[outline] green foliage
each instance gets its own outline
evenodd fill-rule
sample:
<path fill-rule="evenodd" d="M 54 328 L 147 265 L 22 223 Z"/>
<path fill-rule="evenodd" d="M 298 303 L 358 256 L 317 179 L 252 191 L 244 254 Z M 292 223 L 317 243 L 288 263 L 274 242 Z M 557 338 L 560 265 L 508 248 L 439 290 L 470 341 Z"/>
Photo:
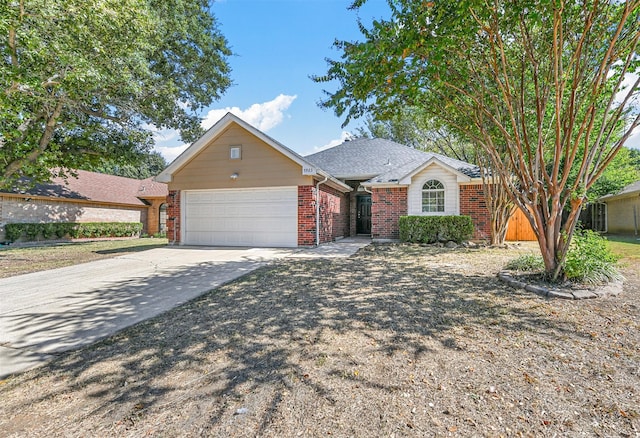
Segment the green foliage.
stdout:
<path fill-rule="evenodd" d="M 590 230 L 576 230 L 573 235 L 571 245 L 566 258 L 564 270 L 567 279 L 578 282 L 590 284 L 598 284 L 605 283 L 616 280 L 622 280 L 622 276 L 616 268 L 616 263 L 618 259 L 608 248 L 605 239 L 597 233 Z"/>
<path fill-rule="evenodd" d="M 76 169 L 97 166 L 106 158 L 115 164 L 125 165 L 141 153 L 148 152 L 152 145 L 150 126 L 160 129 L 177 129 L 185 142 L 193 141 L 203 133 L 197 111 L 208 106 L 222 94 L 230 84 L 228 58 L 231 54 L 212 14 L 208 0 L 29 0 L 0 2 L 0 186 L 10 186 L 22 177 L 30 177 L 34 182 L 48 180 L 50 168 Z"/>
<path fill-rule="evenodd" d="M 45 240 L 56 238 L 60 239 L 65 237 L 76 238 L 121 237 L 133 237 L 140 234 L 143 224 L 136 221 L 132 223 L 112 222 L 86 223 L 73 223 L 65 222 L 63 223 L 11 223 L 5 225 L 5 237 L 9 242 L 14 242 L 24 237 L 24 241 L 33 241 L 40 240 L 40 236 Z"/>
<path fill-rule="evenodd" d="M 605 169 L 602 175 L 593 185 L 587 193 L 588 200 L 592 202 L 605 195 L 610 194 L 614 194 L 618 192 L 626 186 L 640 179 L 640 163 L 634 163 L 632 150 L 627 148 L 622 148 L 616 156 Z"/>
<path fill-rule="evenodd" d="M 419 107 L 402 107 L 390 119 L 381 119 L 373 115 L 368 116 L 363 127 L 358 129 L 358 134 L 364 137 L 388 139 L 413 148 L 427 152 L 437 153 L 463 161 L 474 163 L 475 159 L 475 153 L 473 145 L 467 140 L 453 133 L 438 120 Z"/>
<path fill-rule="evenodd" d="M 637 1 L 596 0 L 519 2 L 471 0 L 427 2 L 420 0 L 389 0 L 392 16 L 361 25 L 362 41 L 336 41 L 335 48 L 341 52 L 339 60 L 328 60 L 327 74 L 312 78 L 317 82 L 338 86 L 336 91 L 327 91 L 321 106 L 332 109 L 346 121 L 370 115 L 382 120 L 391 119 L 407 107 L 418 107 L 428 115 L 438 119 L 452 132 L 463 135 L 472 143 L 482 147 L 490 159 L 490 168 L 500 176 L 516 206 L 535 210 L 528 216 L 537 235 L 545 263 L 545 270 L 554 280 L 560 277 L 569 245 L 559 236 L 572 234 L 587 193 L 618 153 L 626 140 L 640 124 L 640 117 L 633 106 L 640 84 L 640 63 L 637 52 L 640 35 L 640 8 Z M 367 0 L 359 0 L 353 3 L 355 9 Z M 566 221 L 555 220 L 567 211 Z"/>
<path fill-rule="evenodd" d="M 136 179 L 144 179 L 157 176 L 168 164 L 162 155 L 155 151 L 147 153 L 141 153 L 135 156 L 131 157 L 127 163 L 123 164 L 116 160 L 104 160 L 96 165 L 89 164 L 85 166 L 81 167 L 81 169 L 100 173 L 119 176 Z"/>
<path fill-rule="evenodd" d="M 505 269 L 517 271 L 530 272 L 535 272 L 544 271 L 544 261 L 540 255 L 530 254 L 524 254 L 510 261 L 505 265 Z"/>
<path fill-rule="evenodd" d="M 467 216 L 401 216 L 399 222 L 400 240 L 404 242 L 419 243 L 434 243 L 440 241 L 452 241 L 460 243 L 471 238 L 473 234 L 473 223 L 471 217 Z"/>

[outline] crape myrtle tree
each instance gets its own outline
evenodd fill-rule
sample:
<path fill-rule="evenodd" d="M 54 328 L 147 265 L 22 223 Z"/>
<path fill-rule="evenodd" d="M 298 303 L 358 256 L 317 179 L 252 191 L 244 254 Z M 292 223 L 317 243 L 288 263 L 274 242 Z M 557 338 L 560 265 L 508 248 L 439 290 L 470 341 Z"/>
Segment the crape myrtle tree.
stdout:
<path fill-rule="evenodd" d="M 71 169 L 96 167 L 104 159 L 125 164 L 133 158 L 149 151 L 152 145 L 150 128 L 179 130 L 183 141 L 192 141 L 201 134 L 200 120 L 195 113 L 219 97 L 230 84 L 228 58 L 231 53 L 224 38 L 219 31 L 208 0 L 10 0 L 0 2 L 0 187 L 10 186 L 20 180 L 42 181 L 50 178 L 49 170 L 56 168 L 64 177 Z"/>
<path fill-rule="evenodd" d="M 334 46 L 343 53 L 340 60 L 328 60 L 328 74 L 313 78 L 319 82 L 338 81 L 339 89 L 328 93 L 321 105 L 332 108 L 348 120 L 370 113 L 384 114 L 404 105 L 418 106 L 432 113 L 483 149 L 513 202 L 524 211 L 535 232 L 549 278 L 555 281 L 563 277 L 563 267 L 573 232 L 588 191 L 616 155 L 632 132 L 640 123 L 637 106 L 640 66 L 637 50 L 640 33 L 640 1 L 536 0 L 514 2 L 473 0 L 448 1 L 390 0 L 391 19 L 374 21 L 369 29 L 360 24 L 364 42 L 337 41 Z M 358 7 L 367 0 L 358 0 L 352 7 Z"/>
<path fill-rule="evenodd" d="M 490 161 L 482 149 L 473 145 L 461 135 L 457 135 L 452 132 L 437 119 L 419 107 L 400 108 L 387 119 L 378 119 L 371 115 L 367 116 L 364 127 L 359 128 L 359 134 L 364 136 L 390 139 L 422 151 L 438 153 L 464 161 L 478 165 L 483 183 L 483 192 L 485 203 L 490 219 L 490 233 L 489 240 L 491 245 L 500 245 L 504 244 L 508 228 L 509 219 L 515 210 L 515 206 L 504 187 L 499 180 L 499 174 L 492 171 Z"/>

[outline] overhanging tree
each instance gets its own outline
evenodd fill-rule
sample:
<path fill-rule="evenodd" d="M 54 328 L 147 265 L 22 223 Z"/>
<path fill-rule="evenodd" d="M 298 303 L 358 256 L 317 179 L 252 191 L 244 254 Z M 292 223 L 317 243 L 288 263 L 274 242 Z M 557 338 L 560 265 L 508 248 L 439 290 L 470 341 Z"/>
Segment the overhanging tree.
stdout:
<path fill-rule="evenodd" d="M 208 0 L 17 0 L 0 3 L 0 187 L 12 185 L 23 176 L 35 181 L 48 179 L 50 168 L 69 169 L 96 166 L 103 157 L 125 163 L 133 156 L 149 151 L 152 143 L 148 125 L 179 130 L 184 141 L 192 141 L 201 134 L 200 120 L 195 113 L 219 97 L 230 84 L 227 58 L 230 54 L 226 41 L 218 31 Z"/>
<path fill-rule="evenodd" d="M 640 120 L 636 109 L 640 68 L 637 51 L 640 34 L 640 1 L 544 0 L 511 2 L 493 1 L 426 2 L 418 0 L 391 0 L 392 16 L 389 20 L 374 21 L 370 30 L 361 25 L 364 42 L 336 42 L 336 47 L 343 52 L 341 61 L 329 61 L 328 74 L 314 79 L 321 82 L 339 81 L 339 90 L 329 93 L 322 105 L 333 108 L 348 120 L 369 113 L 383 113 L 408 104 L 420 106 L 445 121 L 484 149 L 514 202 L 524 211 L 536 234 L 548 275 L 554 280 L 560 278 L 573 231 L 588 190 L 611 162 Z M 355 1 L 355 8 L 367 0 Z"/>

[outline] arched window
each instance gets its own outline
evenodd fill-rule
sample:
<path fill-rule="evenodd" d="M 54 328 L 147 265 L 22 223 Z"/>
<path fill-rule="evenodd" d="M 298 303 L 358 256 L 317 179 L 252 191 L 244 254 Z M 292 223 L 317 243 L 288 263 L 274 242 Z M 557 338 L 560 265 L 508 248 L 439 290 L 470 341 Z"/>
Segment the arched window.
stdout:
<path fill-rule="evenodd" d="M 439 180 L 429 180 L 423 185 L 422 196 L 422 212 L 445 212 L 445 191 L 444 186 Z"/>

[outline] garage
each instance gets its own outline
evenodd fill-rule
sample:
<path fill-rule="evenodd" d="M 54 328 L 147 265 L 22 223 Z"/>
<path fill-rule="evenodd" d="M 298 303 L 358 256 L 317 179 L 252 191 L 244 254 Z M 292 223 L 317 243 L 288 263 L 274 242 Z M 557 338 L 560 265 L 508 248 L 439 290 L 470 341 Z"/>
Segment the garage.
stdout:
<path fill-rule="evenodd" d="M 203 190 L 188 190 L 183 192 L 183 243 L 189 245 L 234 246 L 279 247 L 296 247 L 298 243 L 297 227 L 298 223 L 297 207 L 298 203 L 298 194 L 296 185 L 289 187 Z"/>

